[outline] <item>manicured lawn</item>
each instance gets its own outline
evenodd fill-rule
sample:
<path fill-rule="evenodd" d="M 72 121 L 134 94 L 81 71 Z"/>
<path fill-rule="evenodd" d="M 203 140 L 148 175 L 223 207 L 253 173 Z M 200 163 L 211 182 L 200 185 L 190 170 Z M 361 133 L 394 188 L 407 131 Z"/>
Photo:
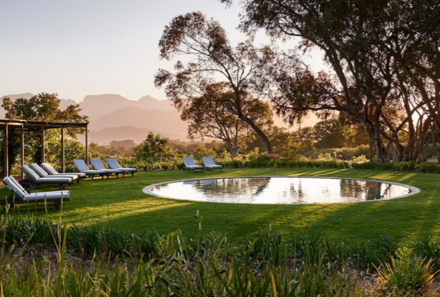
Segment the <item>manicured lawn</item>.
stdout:
<path fill-rule="evenodd" d="M 198 226 L 193 216 L 198 209 L 203 218 L 203 230 L 228 234 L 229 239 L 240 239 L 252 232 L 272 229 L 286 234 L 295 233 L 305 230 L 320 231 L 329 238 L 363 241 L 374 239 L 383 234 L 418 239 L 431 235 L 440 240 L 440 175 L 431 174 L 341 169 L 228 169 L 223 172 L 212 172 L 196 173 L 176 171 L 146 172 L 137 173 L 134 178 L 130 177 L 106 180 L 85 180 L 68 188 L 71 192 L 71 201 L 65 203 L 62 214 L 63 222 L 76 225 L 114 226 L 141 232 L 146 229 L 155 229 L 162 235 L 179 229 L 188 236 L 196 234 Z M 199 178 L 214 176 L 258 176 L 256 175 L 285 176 L 324 176 L 365 178 L 399 182 L 417 187 L 422 191 L 418 195 L 392 201 L 345 204 L 295 205 L 288 206 L 278 205 L 249 205 L 205 203 L 156 198 L 143 193 L 142 189 L 149 184 L 182 179 Z M 48 204 L 48 214 L 45 213 L 44 205 L 23 205 L 10 211 L 14 215 L 48 216 L 51 220 L 59 220 L 60 212 L 55 211 L 52 204 Z M 10 194 L 7 189 L 1 188 L 0 193 L 3 197 Z M 39 186 L 40 191 L 57 189 Z"/>

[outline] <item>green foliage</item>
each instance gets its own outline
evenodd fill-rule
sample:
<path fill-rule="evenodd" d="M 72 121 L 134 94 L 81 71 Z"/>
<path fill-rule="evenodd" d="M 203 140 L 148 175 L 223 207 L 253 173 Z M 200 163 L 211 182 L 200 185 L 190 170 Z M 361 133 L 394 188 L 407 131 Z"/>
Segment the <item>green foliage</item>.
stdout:
<path fill-rule="evenodd" d="M 144 160 L 149 162 L 158 161 L 165 161 L 170 159 L 175 156 L 169 146 L 169 140 L 167 137 L 163 137 L 159 134 L 155 134 L 150 132 L 147 137 L 142 146 L 140 150 L 138 150 L 137 155 L 140 160 Z"/>
<path fill-rule="evenodd" d="M 414 256 L 409 248 L 403 247 L 397 250 L 396 258 L 394 257 L 391 258 L 391 263 L 385 263 L 377 270 L 380 277 L 380 280 L 388 292 L 392 292 L 400 294 L 405 293 L 411 296 L 420 295 L 424 294 L 434 279 L 435 273 L 433 267 L 432 259 L 427 260 Z"/>
<path fill-rule="evenodd" d="M 391 294 L 395 296 L 421 296 L 427 292 L 434 276 L 432 260 L 418 257 L 407 247 L 400 243 L 393 256 L 387 258 L 378 258 L 368 265 L 381 261 L 377 268 L 379 285 L 373 280 L 369 286 L 363 285 L 363 272 L 352 268 L 359 265 L 358 260 L 366 257 L 349 243 L 331 241 L 317 233 L 302 233 L 287 240 L 280 233 L 260 232 L 249 236 L 240 244 L 230 245 L 226 236 L 210 232 L 206 234 L 200 227 L 197 237 L 188 238 L 179 231 L 164 235 L 148 231 L 141 234 L 114 228 L 105 228 L 70 226 L 34 218 L 3 216 L 0 220 L 0 238 L 3 242 L 0 260 L 0 291 L 5 296 L 107 296 L 168 296 L 170 292 L 183 296 L 206 296 L 212 295 L 241 296 L 385 296 Z M 377 245 L 365 245 L 368 254 L 373 254 L 375 249 L 390 246 L 389 239 L 380 238 Z M 28 252 L 35 253 L 32 260 L 27 260 Z M 196 223 L 201 224 L 202 217 L 196 214 Z M 29 234 L 23 237 L 21 233 Z"/>
<path fill-rule="evenodd" d="M 29 99 L 19 98 L 14 101 L 7 97 L 3 98 L 2 106 L 6 112 L 5 117 L 9 119 L 16 119 L 40 121 L 69 122 L 78 123 L 88 122 L 88 117 L 81 115 L 79 105 L 70 105 L 64 110 L 60 109 L 60 101 L 57 94 L 40 93 Z M 45 145 L 47 149 L 48 162 L 54 163 L 55 167 L 60 167 L 60 158 L 56 155 L 60 156 L 60 136 L 61 132 L 57 129 L 45 130 Z M 40 163 L 41 159 L 41 131 L 34 131 L 30 133 L 26 130 L 25 135 L 25 158 L 29 158 L 30 162 L 35 162 Z M 9 148 L 10 155 L 9 157 L 11 169 L 17 161 L 17 156 L 20 151 L 19 132 L 13 132 L 9 137 L 10 149 Z M 85 128 L 65 128 L 66 136 L 74 139 L 70 142 L 77 140 L 77 135 L 85 132 Z M 3 154 L 4 146 L 0 146 L 0 155 Z M 69 144 L 69 140 L 67 140 L 67 147 Z"/>

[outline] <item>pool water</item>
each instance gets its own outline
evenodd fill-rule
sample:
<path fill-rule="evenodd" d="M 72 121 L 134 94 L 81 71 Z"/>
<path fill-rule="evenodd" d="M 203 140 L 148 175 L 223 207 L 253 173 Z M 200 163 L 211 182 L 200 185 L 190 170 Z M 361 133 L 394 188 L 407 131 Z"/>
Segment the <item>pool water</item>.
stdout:
<path fill-rule="evenodd" d="M 285 177 L 236 177 L 232 178 L 197 179 L 156 184 L 144 188 L 144 192 L 150 194 L 168 198 L 207 202 L 255 204 L 300 204 L 358 202 L 399 198 L 418 192 L 417 188 L 395 183 L 367 180 L 332 178 Z"/>

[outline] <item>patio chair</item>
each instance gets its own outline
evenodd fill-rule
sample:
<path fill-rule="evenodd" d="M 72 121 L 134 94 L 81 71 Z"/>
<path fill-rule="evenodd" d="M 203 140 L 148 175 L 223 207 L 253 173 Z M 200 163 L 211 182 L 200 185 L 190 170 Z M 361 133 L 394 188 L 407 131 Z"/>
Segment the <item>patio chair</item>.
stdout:
<path fill-rule="evenodd" d="M 191 157 L 186 157 L 184 158 L 183 159 L 184 164 L 185 166 L 181 169 L 184 170 L 192 170 L 193 173 L 196 170 L 201 170 L 202 173 L 203 171 L 203 166 L 195 164 L 193 158 Z"/>
<path fill-rule="evenodd" d="M 41 163 L 40 165 L 48 174 L 52 176 L 61 175 L 75 175 L 79 178 L 83 178 L 87 176 L 86 175 L 85 173 L 64 173 L 66 174 L 60 173 L 53 168 L 50 164 L 46 163 Z"/>
<path fill-rule="evenodd" d="M 80 173 L 85 173 L 85 174 L 93 179 L 93 177 L 97 175 L 102 177 L 107 176 L 107 179 L 109 174 L 109 173 L 103 170 L 91 170 L 84 161 L 85 160 L 74 160 L 74 165 Z"/>
<path fill-rule="evenodd" d="M 131 173 L 133 177 L 134 175 L 134 173 L 138 171 L 137 168 L 124 168 L 120 166 L 116 159 L 112 158 L 107 158 L 105 161 L 110 169 L 117 169 L 122 171 L 123 176 L 125 176 L 125 173 Z"/>
<path fill-rule="evenodd" d="M 26 174 L 27 178 L 27 179 L 23 181 L 21 181 L 21 183 L 24 187 L 28 189 L 32 189 L 34 185 L 49 184 L 55 184 L 59 185 L 60 189 L 65 189 L 65 185 L 70 185 L 74 182 L 72 177 L 51 177 L 49 176 L 45 177 L 41 177 L 33 170 L 27 165 L 25 165 L 20 168 Z"/>
<path fill-rule="evenodd" d="M 96 170 L 105 170 L 108 174 L 108 176 L 112 174 L 116 174 L 115 175 L 118 179 L 119 175 L 119 174 L 123 174 L 122 170 L 118 169 L 107 169 L 103 164 L 100 159 L 91 159 L 91 163 L 92 167 Z"/>
<path fill-rule="evenodd" d="M 222 172 L 223 170 L 223 169 L 221 165 L 216 165 L 212 157 L 203 157 L 204 167 L 204 169 L 211 169 L 212 172 L 215 169 L 221 169 Z"/>
<path fill-rule="evenodd" d="M 59 174 L 55 176 L 51 175 L 50 175 L 41 167 L 38 164 L 34 163 L 28 166 L 33 170 L 41 177 L 69 177 L 73 179 L 73 181 L 77 181 L 78 184 L 80 180 L 78 176 L 77 175 L 63 174 Z"/>
<path fill-rule="evenodd" d="M 0 200 L 0 205 L 5 207 L 8 203 L 12 209 L 15 204 L 33 203 L 46 202 L 52 202 L 54 205 L 56 210 L 58 210 L 60 205 L 61 205 L 62 201 L 70 201 L 70 192 L 66 190 L 62 191 L 56 191 L 33 193 L 29 193 L 11 176 L 3 178 L 3 181 L 7 188 L 11 190 L 11 195 L 5 199 Z"/>

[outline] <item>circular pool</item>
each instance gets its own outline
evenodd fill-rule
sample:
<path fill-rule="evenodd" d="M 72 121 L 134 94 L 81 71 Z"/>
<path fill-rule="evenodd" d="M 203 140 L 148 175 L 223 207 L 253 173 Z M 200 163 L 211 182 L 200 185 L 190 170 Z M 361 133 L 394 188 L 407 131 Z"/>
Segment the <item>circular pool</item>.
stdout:
<path fill-rule="evenodd" d="M 300 204 L 357 202 L 386 200 L 406 197 L 418 193 L 419 189 L 406 185 L 396 183 L 361 179 L 341 178 L 290 177 L 235 177 L 231 178 L 217 178 L 184 180 L 150 185 L 143 189 L 144 193 L 169 198 L 205 202 L 255 204 Z"/>

